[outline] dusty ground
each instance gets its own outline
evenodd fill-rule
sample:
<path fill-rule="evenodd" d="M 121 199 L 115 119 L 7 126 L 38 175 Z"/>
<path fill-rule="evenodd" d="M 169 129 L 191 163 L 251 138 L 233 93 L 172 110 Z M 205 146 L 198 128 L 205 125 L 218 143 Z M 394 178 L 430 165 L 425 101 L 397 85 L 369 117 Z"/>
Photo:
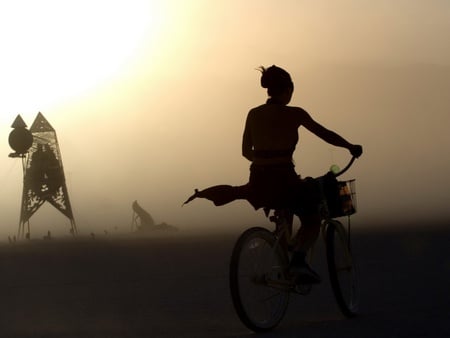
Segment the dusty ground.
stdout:
<path fill-rule="evenodd" d="M 188 235 L 180 233 L 155 234 L 144 238 L 114 238 L 67 240 L 36 241 L 0 245 L 0 337 L 245 337 L 254 335 L 241 324 L 234 311 L 228 289 L 228 266 L 231 250 L 239 233 Z M 354 247 L 358 255 L 361 274 L 361 315 L 349 321 L 341 315 L 335 303 L 326 275 L 323 256 L 318 254 L 316 267 L 326 280 L 307 297 L 293 296 L 286 317 L 277 329 L 263 337 L 450 337 L 450 227 L 445 228 L 402 231 L 354 231 Z M 324 251 L 321 242 L 317 250 Z"/>

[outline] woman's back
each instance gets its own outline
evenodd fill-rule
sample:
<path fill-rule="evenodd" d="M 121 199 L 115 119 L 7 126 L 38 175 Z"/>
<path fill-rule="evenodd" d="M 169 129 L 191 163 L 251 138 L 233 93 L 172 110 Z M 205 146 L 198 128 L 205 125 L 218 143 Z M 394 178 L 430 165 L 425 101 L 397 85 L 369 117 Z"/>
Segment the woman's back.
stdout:
<path fill-rule="evenodd" d="M 282 155 L 290 160 L 297 144 L 298 140 L 298 130 L 305 112 L 301 108 L 291 107 L 281 104 L 272 103 L 268 103 L 254 108 L 249 112 L 244 133 L 244 140 L 252 145 L 255 156 L 254 160 L 259 158 L 281 157 L 276 154 Z"/>

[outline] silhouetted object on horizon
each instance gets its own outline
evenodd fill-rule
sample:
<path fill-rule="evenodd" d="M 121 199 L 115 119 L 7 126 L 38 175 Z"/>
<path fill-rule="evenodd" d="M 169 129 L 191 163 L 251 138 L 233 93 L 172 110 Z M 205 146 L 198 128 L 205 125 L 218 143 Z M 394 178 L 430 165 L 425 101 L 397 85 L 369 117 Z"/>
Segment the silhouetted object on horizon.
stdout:
<path fill-rule="evenodd" d="M 10 145 L 17 152 L 9 155 L 12 157 L 21 157 L 23 166 L 24 179 L 18 238 L 25 236 L 25 224 L 27 228 L 26 238 L 30 238 L 30 227 L 29 220 L 38 209 L 47 201 L 68 218 L 70 219 L 72 234 L 77 234 L 77 230 L 67 190 L 61 156 L 55 130 L 53 128 L 39 111 L 29 131 L 30 135 L 25 130 L 26 126 L 19 114 L 12 126 L 17 132 L 10 134 Z"/>
<path fill-rule="evenodd" d="M 133 214 L 132 227 L 132 231 L 134 226 L 140 227 L 145 226 L 149 226 L 151 227 L 155 225 L 154 221 L 150 214 L 139 205 L 136 200 L 132 203 Z M 139 223 L 138 225 L 138 221 L 139 219 Z"/>
<path fill-rule="evenodd" d="M 43 237 L 44 240 L 51 240 L 52 238 L 51 233 L 52 232 L 48 231 L 46 236 Z"/>
<path fill-rule="evenodd" d="M 151 215 L 138 204 L 136 200 L 132 204 L 133 213 L 132 217 L 131 230 L 132 232 L 136 230 L 138 231 L 157 230 L 162 230 L 177 231 L 177 228 L 164 222 L 160 224 L 155 224 L 155 223 Z"/>
<path fill-rule="evenodd" d="M 31 132 L 26 128 L 27 126 L 20 115 L 18 115 L 11 126 L 13 129 L 9 135 L 9 139 L 8 139 L 10 147 L 16 152 L 14 153 L 10 153 L 8 157 L 24 157 L 33 143 L 33 136 Z"/>

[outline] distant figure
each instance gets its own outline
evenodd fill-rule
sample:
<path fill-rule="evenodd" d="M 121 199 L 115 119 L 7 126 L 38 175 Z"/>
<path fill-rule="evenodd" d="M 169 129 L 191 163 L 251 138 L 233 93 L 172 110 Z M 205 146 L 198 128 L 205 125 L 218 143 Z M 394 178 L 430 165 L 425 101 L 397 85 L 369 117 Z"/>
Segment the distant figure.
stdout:
<path fill-rule="evenodd" d="M 261 87 L 266 88 L 269 98 L 265 103 L 250 110 L 247 116 L 242 141 L 242 155 L 251 162 L 249 182 L 249 202 L 257 208 L 264 207 L 288 207 L 300 217 L 302 224 L 296 236 L 296 242 L 291 267 L 291 272 L 296 280 L 308 280 L 312 283 L 320 282 L 320 277 L 309 266 L 306 262 L 306 254 L 319 236 L 321 219 L 318 210 L 318 193 L 311 180 L 301 180 L 295 170 L 292 156 L 299 140 L 298 129 L 302 126 L 326 142 L 335 146 L 346 148 L 354 156 L 359 157 L 362 153 L 362 147 L 350 143 L 334 132 L 326 128 L 314 120 L 304 109 L 288 105 L 293 93 L 294 87 L 290 74 L 283 69 L 274 65 L 268 68 L 261 67 Z"/>
<path fill-rule="evenodd" d="M 27 232 L 26 235 L 25 239 L 26 238 L 28 240 L 30 240 L 30 232 Z"/>
<path fill-rule="evenodd" d="M 95 240 L 95 236 L 96 237 L 94 233 L 92 231 L 90 235 L 93 240 Z"/>
<path fill-rule="evenodd" d="M 48 231 L 47 235 L 42 238 L 45 240 L 51 240 L 52 239 L 51 234 L 51 233 L 52 232 Z"/>

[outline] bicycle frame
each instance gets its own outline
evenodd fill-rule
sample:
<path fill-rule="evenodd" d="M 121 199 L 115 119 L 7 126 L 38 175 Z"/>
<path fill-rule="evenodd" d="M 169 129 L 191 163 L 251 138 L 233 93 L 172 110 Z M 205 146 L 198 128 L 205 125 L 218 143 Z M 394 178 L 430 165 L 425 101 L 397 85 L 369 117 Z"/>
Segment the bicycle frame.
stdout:
<path fill-rule="evenodd" d="M 275 222 L 276 228 L 274 233 L 278 236 L 285 235 L 287 230 L 287 235 L 292 235 L 292 228 L 293 212 L 288 209 L 275 209 L 265 208 L 264 210 L 267 216 L 268 216 L 271 210 L 274 210 L 274 215 L 269 217 L 270 222 Z M 322 232 L 326 225 L 333 221 L 338 223 L 343 226 L 340 222 L 333 219 L 330 215 L 330 211 L 328 205 L 327 200 L 325 196 L 324 185 L 325 176 L 321 176 L 314 179 L 318 182 L 320 197 L 319 212 L 322 220 L 321 223 Z M 337 173 L 331 174 L 336 178 L 340 176 L 346 172 L 352 165 L 357 157 L 352 157 L 351 159 L 343 169 Z M 348 215 L 348 226 L 347 231 L 350 236 L 350 218 Z"/>
<path fill-rule="evenodd" d="M 312 288 L 312 283 L 302 283 L 297 280 L 290 270 L 290 260 L 294 251 L 297 239 L 293 236 L 293 220 L 294 212 L 289 209 L 272 209 L 264 208 L 265 213 L 271 222 L 275 223 L 275 228 L 272 232 L 263 227 L 252 227 L 243 232 L 237 241 L 233 250 L 230 262 L 230 287 L 232 299 L 237 313 L 244 325 L 256 332 L 266 332 L 277 326 L 284 316 L 288 305 L 290 292 L 305 295 L 309 294 Z M 318 211 L 321 217 L 320 231 L 325 242 L 328 272 L 332 289 L 341 312 L 347 317 L 352 317 L 357 314 L 359 302 L 357 268 L 350 249 L 349 242 L 350 221 L 348 221 L 348 233 L 340 221 L 336 220 L 334 216 L 338 217 L 354 213 L 356 209 L 352 203 L 348 203 L 347 198 L 352 202 L 352 183 L 343 185 L 335 180 L 330 180 L 329 174 L 316 179 L 320 188 L 321 200 Z M 342 172 L 334 175 L 336 177 L 348 169 L 355 159 L 352 159 Z M 312 252 L 308 256 L 311 261 L 313 255 Z M 331 202 L 331 209 L 327 205 Z"/>
<path fill-rule="evenodd" d="M 288 209 L 270 209 L 266 208 L 264 210 L 270 221 L 275 223 L 275 229 L 273 232 L 276 238 L 274 249 L 276 251 L 280 245 L 285 252 L 286 252 L 287 256 L 292 249 L 290 246 L 290 242 L 292 242 L 293 219 L 294 213 Z M 346 236 L 346 240 L 348 247 L 350 253 L 351 250 L 351 243 L 350 239 L 351 235 L 351 229 L 350 216 L 347 216 L 347 230 L 341 222 L 331 217 L 327 201 L 325 196 L 324 185 L 324 175 L 315 179 L 318 183 L 320 196 L 319 212 L 322 220 L 321 221 L 320 230 L 323 240 L 326 241 L 326 229 L 331 224 L 333 225 L 340 236 Z M 356 158 L 352 157 L 348 164 L 338 173 L 334 174 L 334 177 L 338 177 L 347 171 L 352 165 Z M 309 261 L 311 262 L 313 258 L 314 248 L 314 244 L 308 256 Z M 269 216 L 271 210 L 274 210 L 274 214 Z"/>

